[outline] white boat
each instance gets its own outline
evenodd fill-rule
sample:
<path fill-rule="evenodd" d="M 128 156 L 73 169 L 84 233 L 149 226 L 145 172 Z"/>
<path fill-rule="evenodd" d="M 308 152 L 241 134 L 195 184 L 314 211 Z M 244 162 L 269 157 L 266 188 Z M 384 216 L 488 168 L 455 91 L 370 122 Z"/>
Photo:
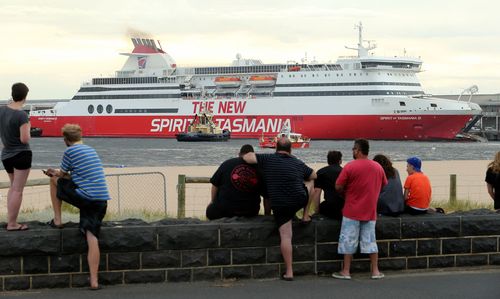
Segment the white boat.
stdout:
<path fill-rule="evenodd" d="M 44 136 L 60 136 L 60 129 L 66 123 L 77 123 L 82 126 L 84 136 L 141 137 L 161 137 L 174 138 L 176 134 L 186 131 L 193 115 L 206 109 L 213 113 L 215 123 L 224 130 L 231 131 L 231 138 L 258 138 L 262 135 L 273 136 L 285 125 L 314 139 L 348 139 L 359 138 L 397 140 L 420 140 L 453 139 L 471 118 L 481 114 L 481 109 L 477 104 L 465 101 L 436 98 L 425 93 L 417 77 L 423 62 L 418 58 L 393 56 L 385 57 L 373 55 L 374 46 L 363 42 L 361 24 L 358 25 L 359 37 L 356 56 L 340 57 L 336 63 L 302 63 L 264 64 L 259 60 L 243 59 L 239 54 L 231 66 L 181 67 L 152 39 L 133 38 L 134 50 L 130 53 L 121 53 L 128 58 L 122 69 L 113 77 L 97 77 L 83 84 L 71 101 L 57 104 L 53 109 L 31 111 L 31 126 L 41 128 Z"/>

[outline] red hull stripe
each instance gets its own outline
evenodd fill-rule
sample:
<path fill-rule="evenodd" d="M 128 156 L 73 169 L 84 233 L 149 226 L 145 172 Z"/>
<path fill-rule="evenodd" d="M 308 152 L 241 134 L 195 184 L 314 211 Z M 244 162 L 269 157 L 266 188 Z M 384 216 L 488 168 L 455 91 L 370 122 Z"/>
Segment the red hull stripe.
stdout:
<path fill-rule="evenodd" d="M 259 138 L 263 136 L 274 136 L 281 129 L 283 122 L 288 121 L 293 130 L 313 139 L 348 139 L 361 138 L 391 140 L 418 140 L 453 139 L 471 117 L 467 115 L 400 115 L 396 116 L 386 115 L 367 115 L 363 116 L 355 115 L 308 115 L 298 116 L 246 116 L 214 117 L 216 123 L 223 129 L 230 129 L 232 138 Z M 174 138 L 176 133 L 184 131 L 191 120 L 192 116 L 177 117 L 147 116 L 109 116 L 103 117 L 69 116 L 45 117 L 31 116 L 31 126 L 43 129 L 43 136 L 61 136 L 61 127 L 67 123 L 76 123 L 81 125 L 84 136 L 95 137 L 149 137 Z"/>

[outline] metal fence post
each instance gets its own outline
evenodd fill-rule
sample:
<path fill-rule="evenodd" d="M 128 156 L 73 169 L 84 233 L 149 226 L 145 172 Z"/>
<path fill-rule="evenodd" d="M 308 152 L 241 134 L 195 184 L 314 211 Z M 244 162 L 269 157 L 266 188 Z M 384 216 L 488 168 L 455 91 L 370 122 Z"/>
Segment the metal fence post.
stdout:
<path fill-rule="evenodd" d="M 449 203 L 451 204 L 455 204 L 457 200 L 457 175 L 455 174 L 450 174 L 450 184 Z"/>
<path fill-rule="evenodd" d="M 118 205 L 117 203 L 118 209 L 118 214 L 121 215 L 121 201 L 120 188 L 121 190 L 120 185 L 120 176 L 117 176 L 117 185 L 118 191 L 117 189 L 118 201 Z"/>
<path fill-rule="evenodd" d="M 177 187 L 178 191 L 178 208 L 177 217 L 180 218 L 184 218 L 185 216 L 185 204 L 186 180 L 186 176 L 182 174 L 178 174 L 178 183 Z"/>

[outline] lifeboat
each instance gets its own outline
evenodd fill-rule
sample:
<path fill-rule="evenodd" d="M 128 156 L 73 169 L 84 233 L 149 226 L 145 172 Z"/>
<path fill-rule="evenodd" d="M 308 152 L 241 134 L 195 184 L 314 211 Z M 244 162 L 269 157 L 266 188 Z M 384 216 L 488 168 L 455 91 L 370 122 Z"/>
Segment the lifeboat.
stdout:
<path fill-rule="evenodd" d="M 219 87 L 237 87 L 241 85 L 241 79 L 237 77 L 216 77 L 214 81 L 215 85 Z"/>
<path fill-rule="evenodd" d="M 292 66 L 288 68 L 289 73 L 290 72 L 294 72 L 302 70 L 301 69 L 301 67 L 299 66 Z"/>
<path fill-rule="evenodd" d="M 250 85 L 257 86 L 274 86 L 276 81 L 276 78 L 272 76 L 251 76 L 248 81 Z"/>

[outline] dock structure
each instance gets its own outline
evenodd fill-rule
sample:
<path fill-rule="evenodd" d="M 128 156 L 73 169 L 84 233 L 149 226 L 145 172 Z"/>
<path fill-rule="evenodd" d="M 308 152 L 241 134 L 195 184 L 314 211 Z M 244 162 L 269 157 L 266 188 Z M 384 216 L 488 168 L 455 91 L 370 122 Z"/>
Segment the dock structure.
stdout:
<path fill-rule="evenodd" d="M 479 104 L 483 111 L 480 118 L 479 118 L 470 126 L 466 126 L 466 133 L 470 133 L 479 135 L 491 140 L 500 140 L 500 93 L 496 93 L 492 94 L 473 94 L 470 101 Z M 452 99 L 458 99 L 459 95 L 435 95 L 441 98 Z M 468 100 L 468 96 L 463 96 L 461 100 Z"/>

